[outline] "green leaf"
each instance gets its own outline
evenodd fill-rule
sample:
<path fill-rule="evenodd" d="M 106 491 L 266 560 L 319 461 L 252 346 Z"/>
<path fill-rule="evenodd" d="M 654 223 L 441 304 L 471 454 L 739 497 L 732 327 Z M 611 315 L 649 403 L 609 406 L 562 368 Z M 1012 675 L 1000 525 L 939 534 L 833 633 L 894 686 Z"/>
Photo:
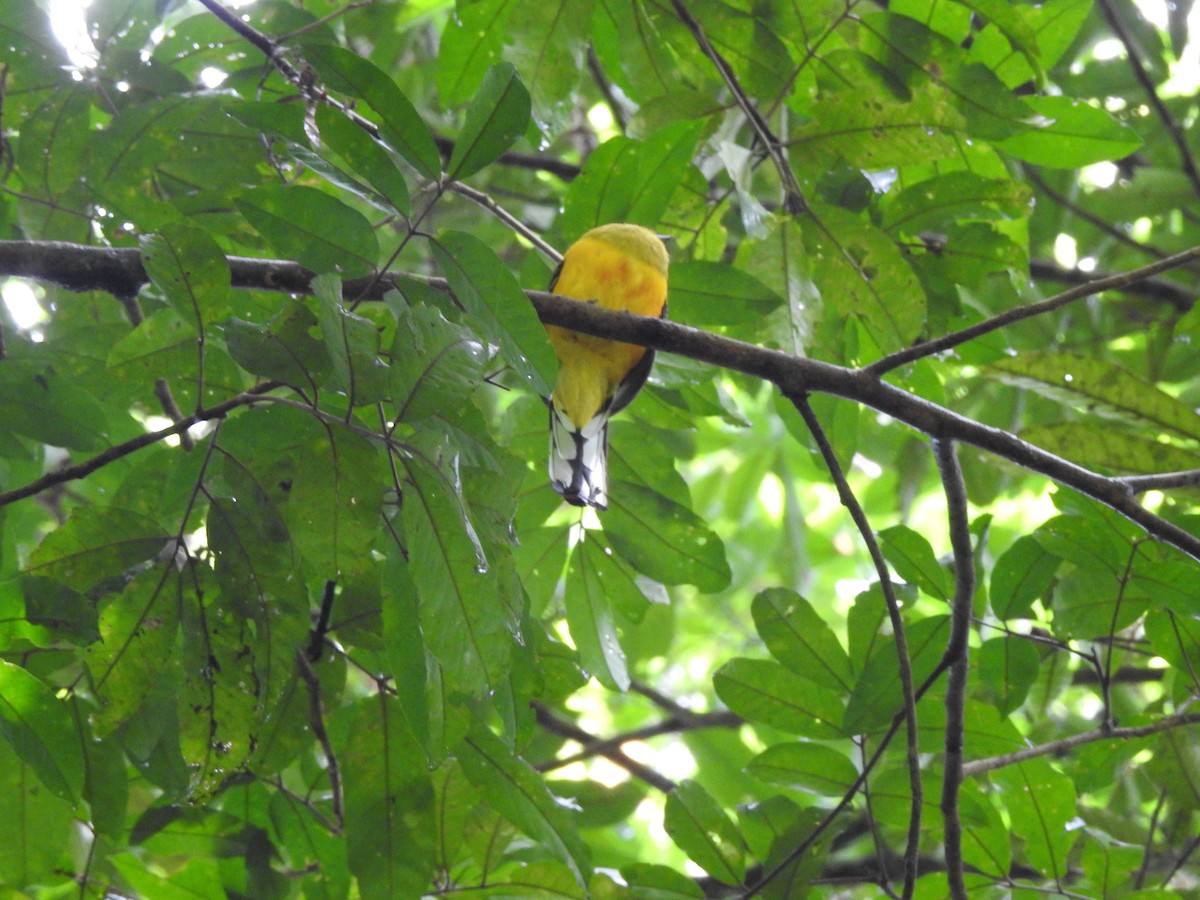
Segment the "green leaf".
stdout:
<path fill-rule="evenodd" d="M 858 680 L 846 706 L 843 727 L 847 734 L 869 733 L 885 728 L 903 708 L 902 691 L 899 679 L 899 665 L 896 648 L 893 642 L 887 641 L 875 651 Z M 949 631 L 949 616 L 934 616 L 914 623 L 907 628 L 905 634 L 912 667 L 913 687 L 919 686 L 934 669 L 943 655 Z"/>
<path fill-rule="evenodd" d="M 488 246 L 477 237 L 461 232 L 448 232 L 431 244 L 431 248 L 456 297 L 489 338 L 499 343 L 507 359 L 537 393 L 545 397 L 556 376 L 557 364 L 543 326 L 513 275 Z"/>
<path fill-rule="evenodd" d="M 5 429 L 53 446 L 85 451 L 93 449 L 106 428 L 106 417 L 102 408 L 92 396 L 65 374 L 58 373 L 53 367 L 35 358 L 24 359 L 10 358 L 0 361 L 0 407 L 4 409 L 3 422 Z"/>
<path fill-rule="evenodd" d="M 120 853 L 113 856 L 111 860 L 122 879 L 142 896 L 152 896 L 170 900 L 195 900 L 200 897 L 217 896 L 225 892 L 217 859 L 210 857 L 197 857 L 189 860 L 177 870 L 168 872 L 131 853 Z"/>
<path fill-rule="evenodd" d="M 448 322 L 439 311 L 430 307 L 415 306 L 400 315 L 391 352 L 391 395 L 397 410 L 396 419 L 404 421 L 414 421 L 433 416 L 449 415 L 460 405 L 469 403 L 471 395 L 484 379 L 484 350 L 477 338 L 466 329 Z"/>
<path fill-rule="evenodd" d="M 342 114 L 323 105 L 316 108 L 316 120 L 320 142 L 314 149 L 320 153 L 324 147 L 334 151 L 399 213 L 407 216 L 410 211 L 410 198 L 408 186 L 403 174 L 386 147 Z"/>
<path fill-rule="evenodd" d="M 490 67 L 479 91 L 466 111 L 463 127 L 456 141 L 447 170 L 447 176 L 452 179 L 467 178 L 491 163 L 507 150 L 526 130 L 529 120 L 531 103 L 529 95 L 512 65 L 503 64 Z"/>
<path fill-rule="evenodd" d="M 666 126 L 642 142 L 623 137 L 610 138 L 589 156 L 579 176 L 572 181 L 566 192 L 558 225 L 563 234 L 577 238 L 592 227 L 612 222 L 629 222 L 654 228 L 666 211 L 669 203 L 690 169 L 695 150 L 702 135 L 703 123 L 687 121 Z"/>
<path fill-rule="evenodd" d="M 1145 428 L 1163 428 L 1189 438 L 1200 439 L 1200 417 L 1191 406 L 1169 395 L 1136 374 L 1104 359 L 1065 352 L 1024 353 L 984 367 L 987 373 L 1005 382 L 1030 389 L 1053 399 Z"/>
<path fill-rule="evenodd" d="M 783 299 L 751 274 L 728 264 L 696 260 L 673 264 L 670 269 L 670 318 L 702 328 L 719 328 L 733 326 L 759 326 L 764 318 L 783 305 Z"/>
<path fill-rule="evenodd" d="M 990 67 L 1007 86 L 1015 87 L 1036 77 L 1038 68 L 1047 69 L 1053 66 L 1076 40 L 1093 6 L 1090 0 L 1050 0 L 1037 6 L 1023 6 L 1019 12 L 1035 33 L 1039 55 L 1038 62 L 1028 59 L 1024 52 L 1015 51 L 1011 42 L 995 24 L 990 24 L 975 35 L 970 50 L 970 57 Z"/>
<path fill-rule="evenodd" d="M 1060 422 L 1046 425 L 1033 425 L 1020 430 L 1022 439 L 1084 467 L 1095 469 L 1105 469 L 1120 473 L 1147 474 L 1168 471 L 1183 471 L 1200 467 L 1200 450 L 1165 443 L 1153 436 L 1125 430 L 1104 422 Z"/>
<path fill-rule="evenodd" d="M 1055 587 L 1052 606 L 1057 631 L 1065 636 L 1083 639 L 1105 635 L 1128 627 L 1146 611 L 1151 600 L 1133 586 L 1127 589 L 1123 579 L 1114 578 L 1114 573 L 1098 568 L 1074 569 L 1059 577 Z"/>
<path fill-rule="evenodd" d="M 0 741 L 0 841 L 6 850 L 0 854 L 0 883 L 17 890 L 26 887 L 51 883 L 65 849 L 70 844 L 70 832 L 75 823 L 73 804 L 48 791 L 7 741 Z"/>
<path fill-rule="evenodd" d="M 199 335 L 193 314 L 182 315 L 173 307 L 158 310 L 147 317 L 130 333 L 113 344 L 107 359 L 108 368 L 118 370 L 128 366 L 123 375 L 132 370 L 146 376 L 154 376 L 166 371 L 176 376 L 195 371 L 198 347 L 197 342 Z"/>
<path fill-rule="evenodd" d="M 744 659 L 735 659 L 725 665 L 714 675 L 713 682 L 717 694 L 730 709 L 742 717 L 806 737 L 819 740 L 835 739 L 843 736 L 841 725 L 844 704 L 839 694 L 797 675 L 774 662 Z"/>
<path fill-rule="evenodd" d="M 102 603 L 99 614 L 100 640 L 88 648 L 84 661 L 90 675 L 92 688 L 102 709 L 92 716 L 92 725 L 97 737 L 103 738 L 135 714 L 152 691 L 167 681 L 163 675 L 175 677 L 178 669 L 178 660 L 174 653 L 180 618 L 180 585 L 177 575 L 165 581 L 144 573 L 132 582 L 119 594 Z"/>
<path fill-rule="evenodd" d="M 232 777 L 246 768 L 255 750 L 267 711 L 273 708 L 283 686 L 294 678 L 293 655 L 304 635 L 306 622 L 297 615 L 264 614 L 265 597 L 226 596 L 212 585 L 206 590 L 186 583 L 179 586 L 175 600 L 180 604 L 183 647 L 178 659 L 184 670 L 184 682 L 176 697 L 179 721 L 179 750 L 188 769 L 190 799 L 199 805 L 209 800 Z"/>
<path fill-rule="evenodd" d="M 900 230 L 912 234 L 933 228 L 943 228 L 949 223 L 959 219 L 973 219 L 1020 218 L 1028 215 L 1032 208 L 1032 193 L 1028 186 L 1018 181 L 984 178 L 970 172 L 956 171 L 913 184 L 893 196 L 889 195 L 882 226 L 887 231 Z"/>
<path fill-rule="evenodd" d="M 313 437 L 301 447 L 292 472 L 288 501 L 283 511 L 289 534 L 307 562 L 326 578 L 337 578 L 363 572 L 370 567 L 368 549 L 381 527 L 385 471 L 378 448 L 365 437 L 346 428 L 315 428 Z"/>
<path fill-rule="evenodd" d="M 1075 99 L 1063 96 L 1033 96 L 1025 99 L 1046 122 L 1040 127 L 1007 138 L 997 143 L 999 149 L 1026 162 L 1057 168 L 1071 169 L 1104 161 L 1121 159 L 1142 147 L 1142 140 L 1133 129 L 1116 121 L 1105 111 Z"/>
<path fill-rule="evenodd" d="M 1007 716 L 1019 708 L 1024 701 L 1038 673 L 1039 655 L 1033 643 L 1028 639 L 1017 636 L 1005 636 L 983 642 L 979 649 L 976 665 L 981 683 L 991 696 L 1000 713 Z"/>
<path fill-rule="evenodd" d="M 375 323 L 346 309 L 342 302 L 341 282 L 336 276 L 325 274 L 314 279 L 313 290 L 319 301 L 318 317 L 326 351 L 333 365 L 337 385 L 348 397 L 353 407 L 376 403 L 387 397 L 390 377 L 389 367 L 380 357 L 380 335 Z"/>
<path fill-rule="evenodd" d="M 580 841 L 567 809 L 556 800 L 538 774 L 527 762 L 512 753 L 497 737 L 485 730 L 476 730 L 460 744 L 457 754 L 464 771 L 472 782 L 483 792 L 489 804 L 570 869 L 579 883 L 584 885 L 591 868 L 587 847 Z"/>
<path fill-rule="evenodd" d="M 915 585 L 931 596 L 948 602 L 953 589 L 952 576 L 937 560 L 929 543 L 922 535 L 904 525 L 897 525 L 879 532 L 881 547 L 884 556 L 895 571 L 906 581 Z"/>
<path fill-rule="evenodd" d="M 82 593 L 91 593 L 110 579 L 118 579 L 140 564 L 152 559 L 164 549 L 170 538 L 158 523 L 149 518 L 126 510 L 98 507 L 79 507 L 67 521 L 47 535 L 32 553 L 25 571 L 30 574 L 56 579 Z"/>
<path fill-rule="evenodd" d="M 1124 580 L 1132 554 L 1131 535 L 1115 529 L 1107 517 L 1096 514 L 1069 514 L 1054 517 L 1046 521 L 1033 532 L 1033 536 L 1046 551 L 1071 562 L 1084 571 L 1096 571 L 1107 575 L 1114 580 Z"/>
<path fill-rule="evenodd" d="M 261 133 L 278 137 L 297 145 L 307 144 L 304 121 L 306 112 L 300 105 L 292 103 L 260 101 L 229 97 L 224 99 L 223 108 L 234 119 Z"/>
<path fill-rule="evenodd" d="M 849 657 L 831 628 L 818 614 L 806 599 L 787 589 L 777 588 L 759 592 L 752 604 L 752 612 L 758 633 L 773 656 L 791 671 L 833 691 L 849 691 L 853 680 Z"/>
<path fill-rule="evenodd" d="M 345 48 L 334 44 L 309 44 L 304 47 L 304 55 L 331 88 L 358 98 L 371 107 L 376 114 L 381 139 L 392 147 L 426 178 L 437 180 L 441 170 L 441 160 L 429 129 L 414 107 L 391 78 L 368 60 Z"/>
<path fill-rule="evenodd" d="M 735 824 L 697 781 L 686 780 L 667 796 L 664 813 L 663 826 L 672 841 L 698 865 L 719 881 L 729 884 L 739 884 L 745 873 L 743 841 Z"/>
<path fill-rule="evenodd" d="M 824 301 L 840 315 L 858 319 L 884 353 L 908 346 L 924 327 L 926 314 L 925 294 L 913 271 L 890 238 L 867 222 L 840 208 L 814 204 L 813 215 L 804 222 L 805 243 L 813 260 L 814 279 Z"/>
<path fill-rule="evenodd" d="M 637 863 L 623 867 L 620 871 L 622 876 L 632 891 L 632 896 L 638 900 L 703 900 L 704 892 L 693 880 L 674 870 L 662 865 Z"/>
<path fill-rule="evenodd" d="M 1040 74 L 1039 58 L 1040 54 L 1036 34 L 1033 28 L 1023 15 L 1024 9 L 1001 0 L 963 0 L 964 3 L 1002 32 L 1014 48 L 1021 52 L 1031 67 Z"/>
<path fill-rule="evenodd" d="M 1032 617 L 1032 602 L 1045 596 L 1060 565 L 1060 559 L 1045 550 L 1032 535 L 1021 535 L 997 560 L 992 572 L 989 591 L 992 607 L 997 616 L 1003 620 Z"/>
<path fill-rule="evenodd" d="M 224 323 L 225 342 L 231 356 L 241 367 L 254 374 L 289 384 L 312 396 L 331 374 L 330 357 L 325 344 L 312 336 L 319 326 L 317 317 L 301 302 L 293 298 L 286 298 L 274 318 L 264 326 L 235 318 Z"/>
<path fill-rule="evenodd" d="M 245 192 L 235 200 L 238 209 L 249 223 L 264 237 L 281 257 L 298 262 L 317 273 L 337 273 L 347 277 L 363 276 L 375 270 L 379 255 L 378 239 L 372 225 L 362 214 L 333 197 L 317 189 L 296 185 L 291 186 L 267 185 Z"/>
<path fill-rule="evenodd" d="M 526 4 L 517 6 L 517 14 L 508 18 L 504 26 L 505 56 L 514 64 L 532 93 L 539 127 L 548 134 L 559 132 L 567 121 L 571 111 L 569 98 L 585 67 L 584 59 L 592 13 L 593 0 L 562 0 L 555 4 Z"/>
<path fill-rule="evenodd" d="M 66 703 L 58 698 L 49 686 L 24 669 L 0 659 L 0 731 L 24 763 L 30 766 L 44 786 L 58 796 L 73 803 L 78 803 L 84 786 L 84 757 L 80 746 L 83 739 L 72 720 Z"/>
<path fill-rule="evenodd" d="M 992 778 L 1001 787 L 1003 800 L 1010 817 L 1012 833 L 1025 840 L 1025 853 L 1030 865 L 1050 879 L 1058 879 L 1066 874 L 1068 863 L 1067 855 L 1074 838 L 1073 833 L 1067 829 L 1067 823 L 1077 815 L 1075 791 L 1070 779 L 1053 769 L 1045 759 L 1035 758 L 1004 767 L 992 773 Z"/>
<path fill-rule="evenodd" d="M 843 754 L 825 745 L 803 742 L 793 742 L 769 747 L 746 765 L 749 773 L 770 783 L 795 788 L 823 797 L 841 798 L 857 779 L 858 772 L 853 763 Z"/>
<path fill-rule="evenodd" d="M 610 506 L 605 516 L 605 534 L 616 552 L 635 569 L 664 584 L 693 584 L 702 591 L 710 593 L 727 588 L 732 577 L 722 541 L 695 513 L 651 489 L 626 482 L 614 482 L 610 496 Z"/>
<path fill-rule="evenodd" d="M 583 667 L 609 689 L 624 691 L 628 689 L 630 682 L 625 655 L 621 647 L 614 612 L 616 590 L 638 595 L 632 601 L 625 600 L 627 606 L 640 600 L 640 592 L 625 577 L 598 541 L 585 539 L 576 544 L 571 555 L 563 596 L 572 640 L 579 652 Z"/>
<path fill-rule="evenodd" d="M 868 84 L 862 91 L 842 90 L 823 94 L 814 105 L 810 121 L 793 131 L 789 143 L 791 154 L 801 165 L 810 166 L 824 160 L 839 158 L 858 168 L 874 170 L 942 159 L 954 155 L 957 144 L 954 134 L 964 129 L 965 120 L 944 93 L 929 85 L 919 86 L 906 101 L 897 100 L 883 84 Z"/>
<path fill-rule="evenodd" d="M 141 238 L 140 249 L 143 266 L 152 283 L 179 314 L 200 331 L 228 314 L 230 295 L 230 269 L 224 253 L 208 233 L 192 225 L 174 223 L 163 226 L 157 233 Z"/>
<path fill-rule="evenodd" d="M 363 896 L 386 897 L 420 896 L 427 888 L 434 871 L 435 799 L 424 754 L 408 729 L 397 701 L 382 692 L 343 708 L 338 726 L 341 735 L 337 751 L 344 781 L 347 860 L 351 874 L 355 876 Z"/>
<path fill-rule="evenodd" d="M 439 96 L 446 107 L 457 107 L 467 102 L 478 90 L 485 76 L 500 59 L 503 50 L 506 21 L 516 4 L 509 0 L 483 0 L 456 8 L 454 15 L 449 17 L 441 33 L 438 51 L 436 79 Z"/>
<path fill-rule="evenodd" d="M 421 625 L 430 649 L 441 664 L 447 687 L 477 697 L 496 687 L 508 669 L 511 638 L 508 629 L 508 611 L 498 597 L 497 579 L 468 521 L 451 481 L 419 457 L 402 460 L 407 474 L 403 507 L 405 531 L 411 564 L 409 570 L 418 591 Z"/>

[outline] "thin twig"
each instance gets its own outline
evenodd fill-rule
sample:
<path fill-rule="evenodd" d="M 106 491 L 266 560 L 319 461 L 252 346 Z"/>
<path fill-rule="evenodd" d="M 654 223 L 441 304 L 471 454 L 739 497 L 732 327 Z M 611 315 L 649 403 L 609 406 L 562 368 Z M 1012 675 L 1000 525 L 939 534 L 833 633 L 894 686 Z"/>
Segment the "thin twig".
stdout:
<path fill-rule="evenodd" d="M 743 724 L 743 719 L 730 711 L 719 711 L 701 715 L 693 714 L 688 717 L 671 717 L 650 725 L 617 734 L 607 738 L 593 740 L 576 753 L 546 761 L 535 767 L 541 772 L 547 772 L 563 768 L 574 763 L 605 755 L 611 750 L 620 748 L 627 743 L 647 740 L 665 735 L 718 728 L 735 728 Z"/>
<path fill-rule="evenodd" d="M 1145 847 L 1140 865 L 1134 879 L 1134 888 L 1139 890 L 1143 887 L 1148 870 L 1153 851 L 1153 843 L 1159 817 L 1167 798 L 1168 791 L 1165 787 L 1161 792 L 1152 813 L 1146 839 Z"/>
<path fill-rule="evenodd" d="M 326 770 L 330 783 L 331 804 L 334 820 L 338 826 L 335 833 L 340 834 L 345 825 L 343 803 L 343 794 L 339 763 L 325 728 L 320 692 L 320 682 L 307 657 L 304 648 L 298 648 L 295 655 L 297 668 L 307 688 L 309 704 L 309 725 L 321 746 L 326 759 Z"/>
<path fill-rule="evenodd" d="M 871 836 L 878 868 L 878 886 L 885 895 L 894 900 L 899 900 L 890 884 L 890 876 L 886 852 L 891 849 L 884 846 L 882 837 L 879 832 L 878 822 L 874 812 L 869 780 L 865 780 L 862 787 L 862 791 L 868 828 Z M 855 741 L 858 748 L 861 761 L 865 765 L 867 760 L 865 736 Z"/>
<path fill-rule="evenodd" d="M 778 172 L 784 191 L 783 208 L 788 214 L 798 215 L 806 211 L 808 207 L 806 200 L 787 159 L 781 143 L 774 135 L 769 125 L 750 100 L 729 64 L 711 43 L 700 23 L 695 19 L 681 0 L 671 0 L 671 4 L 682 23 L 689 29 L 701 50 L 711 61 L 750 123 L 755 133 Z"/>
<path fill-rule="evenodd" d="M 1125 486 L 1133 493 L 1137 494 L 1152 490 L 1167 490 L 1175 488 L 1187 488 L 1200 487 L 1200 468 L 1186 471 L 1145 475 L 1119 477 L 1112 480 Z"/>
<path fill-rule="evenodd" d="M 824 817 L 803 841 L 789 852 L 784 858 L 771 869 L 765 872 L 760 880 L 737 896 L 743 900 L 755 897 L 776 878 L 810 851 L 820 837 L 850 804 L 880 760 L 907 716 L 902 708 L 893 717 L 876 750 L 863 766 L 856 779 L 847 789 L 840 800 Z M 946 670 L 944 659 L 914 692 L 915 700 L 919 701 Z"/>
<path fill-rule="evenodd" d="M 1200 835 L 1196 835 L 1189 843 L 1184 851 L 1180 855 L 1175 864 L 1162 880 L 1161 887 L 1165 890 L 1176 875 L 1185 864 L 1189 858 L 1200 846 Z"/>
<path fill-rule="evenodd" d="M 968 638 L 975 587 L 974 563 L 969 526 L 966 489 L 954 444 L 949 441 L 934 440 L 933 445 L 947 502 L 948 523 L 954 562 L 955 588 L 951 611 L 951 630 L 944 657 L 950 665 L 945 697 L 946 717 L 944 745 L 944 766 L 941 805 L 944 824 L 944 844 L 949 892 L 953 900 L 966 900 L 962 851 L 962 825 L 959 811 L 958 796 L 962 778 L 969 643 Z"/>
<path fill-rule="evenodd" d="M 1104 290 L 1124 288 L 1133 283 L 1170 269 L 1177 268 L 1200 258 L 1200 247 L 1194 247 L 1145 266 L 1076 286 L 1045 300 L 1013 308 L 976 324 L 941 337 L 925 341 L 884 357 L 865 367 L 863 371 L 878 377 L 903 365 L 942 352 L 1018 321 L 1056 310 L 1078 299 L 1096 294 Z"/>
<path fill-rule="evenodd" d="M 111 447 L 80 463 L 59 468 L 28 484 L 0 493 L 0 507 L 37 494 L 48 488 L 74 480 L 79 480 L 113 462 L 139 450 L 181 433 L 196 422 L 222 418 L 234 409 L 262 400 L 262 394 L 281 386 L 280 382 L 268 381 L 259 384 L 242 393 L 202 411 L 192 418 L 153 432 L 149 432 Z"/>
<path fill-rule="evenodd" d="M 903 700 L 903 715 L 906 728 L 907 758 L 911 796 L 909 826 L 905 855 L 905 870 L 902 897 L 906 900 L 912 897 L 917 874 L 922 804 L 922 790 L 919 753 L 919 738 L 911 661 L 909 656 L 904 622 L 886 562 L 865 513 L 849 484 L 835 452 L 805 395 L 801 394 L 788 397 L 800 413 L 815 442 L 836 487 L 841 501 L 849 513 L 865 544 L 877 574 L 892 628 Z"/>
<path fill-rule="evenodd" d="M 1042 756 L 1061 754 L 1076 747 L 1102 740 L 1116 740 L 1143 737 L 1165 731 L 1200 723 L 1200 713 L 1185 713 L 1167 717 L 1145 726 L 1100 728 L 1011 752 L 965 763 L 963 767 L 963 777 L 970 777 Z"/>
<path fill-rule="evenodd" d="M 177 425 L 186 421 L 188 425 L 193 424 L 193 420 L 185 418 L 175 401 L 168 382 L 164 377 L 155 380 L 154 391 L 155 395 L 159 401 L 165 415 Z M 185 429 L 179 433 L 180 446 L 186 451 L 191 451 L 194 447 L 194 441 L 188 430 Z"/>
<path fill-rule="evenodd" d="M 556 265 L 562 260 L 562 255 L 539 235 L 518 218 L 506 210 L 487 194 L 458 181 L 450 181 L 447 186 L 449 190 L 460 195 L 487 210 L 520 236 L 528 241 Z"/>
<path fill-rule="evenodd" d="M 304 807 L 324 829 L 334 835 L 340 836 L 342 832 L 341 827 L 332 821 L 310 800 L 289 789 L 284 783 L 281 777 L 277 777 L 274 781 L 270 782 L 281 794 Z"/>
<path fill-rule="evenodd" d="M 493 165 L 497 164 L 551 174 L 568 182 L 579 176 L 581 169 L 579 165 L 548 156 L 510 151 L 499 156 Z M 453 139 L 438 135 L 434 135 L 434 141 L 443 159 L 450 159 L 453 155 L 456 143 Z M 537 202 L 544 203 L 546 198 L 542 197 Z"/>
<path fill-rule="evenodd" d="M 1160 278 L 1147 278 L 1118 289 L 1127 295 L 1146 298 L 1168 304 L 1178 312 L 1183 313 L 1188 311 L 1196 304 L 1197 290 L 1184 284 Z M 1085 285 L 1113 277 L 1113 272 L 1086 272 L 1078 268 L 1068 268 L 1048 260 L 1034 259 L 1029 262 L 1031 278 L 1039 279 L 1073 285 Z"/>
<path fill-rule="evenodd" d="M 1039 191 L 1078 218 L 1087 222 L 1116 241 L 1144 255 L 1159 259 L 1166 258 L 1166 253 L 1151 245 L 1142 243 L 1136 240 L 1116 225 L 1084 208 L 1048 184 L 1035 168 L 1028 166 L 1023 169 L 1026 176 Z"/>
<path fill-rule="evenodd" d="M 1181 166 L 1189 181 L 1196 196 L 1200 199 L 1200 173 L 1183 128 L 1160 97 L 1153 81 L 1142 62 L 1132 37 L 1109 0 L 1099 0 L 1098 6 L 1113 32 L 1125 47 L 1127 59 L 1135 77 L 1147 95 L 1148 100 L 1165 127 L 1180 156 Z"/>
<path fill-rule="evenodd" d="M 628 114 L 616 93 L 611 82 L 603 70 L 593 47 L 589 45 L 586 52 L 586 59 L 588 70 L 605 101 L 619 130 L 623 133 L 627 130 L 628 120 Z"/>
<path fill-rule="evenodd" d="M 541 727 L 554 734 L 571 739 L 587 747 L 600 744 L 601 740 L 572 722 L 562 719 L 541 703 L 534 701 L 530 704 L 534 709 L 536 720 Z M 605 750 L 599 754 L 624 769 L 637 778 L 665 793 L 669 793 L 677 787 L 676 783 L 650 768 L 632 759 L 617 747 Z"/>

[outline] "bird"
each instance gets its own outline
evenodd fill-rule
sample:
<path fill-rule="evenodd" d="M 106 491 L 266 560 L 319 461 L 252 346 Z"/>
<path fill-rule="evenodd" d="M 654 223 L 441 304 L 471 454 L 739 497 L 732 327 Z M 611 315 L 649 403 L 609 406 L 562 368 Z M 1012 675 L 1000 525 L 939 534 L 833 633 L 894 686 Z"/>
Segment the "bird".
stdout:
<path fill-rule="evenodd" d="M 556 384 L 549 399 L 550 439 L 549 470 L 551 485 L 569 504 L 605 510 L 608 504 L 607 459 L 609 418 L 629 404 L 645 383 L 653 365 L 654 351 L 632 344 L 607 340 L 548 324 L 547 333 L 560 365 Z M 665 317 L 667 310 L 667 280 L 669 257 L 662 237 L 644 226 L 614 222 L 591 229 L 569 247 L 550 282 L 550 291 L 576 300 L 646 316 Z"/>

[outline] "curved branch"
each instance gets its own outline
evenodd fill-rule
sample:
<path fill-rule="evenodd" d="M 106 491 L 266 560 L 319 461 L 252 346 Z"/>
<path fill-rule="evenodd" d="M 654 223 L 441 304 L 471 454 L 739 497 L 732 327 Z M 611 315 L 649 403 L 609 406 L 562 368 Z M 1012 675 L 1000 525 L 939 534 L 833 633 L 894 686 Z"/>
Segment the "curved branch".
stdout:
<path fill-rule="evenodd" d="M 196 423 L 222 418 L 235 408 L 248 405 L 261 400 L 264 393 L 282 386 L 278 381 L 262 382 L 246 391 L 216 405 L 197 412 L 194 416 L 157 431 L 145 433 L 122 443 L 115 445 L 80 463 L 55 469 L 38 479 L 20 487 L 0 492 L 0 508 L 22 499 L 33 496 L 48 488 L 74 480 L 82 479 L 106 465 L 167 438 L 179 435 Z"/>
<path fill-rule="evenodd" d="M 866 546 L 879 579 L 893 633 L 893 640 L 898 661 L 898 673 L 902 690 L 903 716 L 906 729 L 906 761 L 909 777 L 910 799 L 909 826 L 906 841 L 904 880 L 902 898 L 907 900 L 913 896 L 917 874 L 923 794 L 919 753 L 919 735 L 912 667 L 901 609 L 883 554 L 864 510 L 851 489 L 839 460 L 806 396 L 789 396 L 813 437 L 836 487 L 841 501 L 848 511 Z"/>
<path fill-rule="evenodd" d="M 597 336 L 637 344 L 726 368 L 771 382 L 787 396 L 796 397 L 808 392 L 827 393 L 855 401 L 887 415 L 932 438 L 968 443 L 1106 504 L 1153 536 L 1200 561 L 1200 538 L 1140 506 L 1131 487 L 1120 479 L 1107 478 L 1030 444 L 1001 429 L 988 426 L 880 380 L 870 368 L 857 370 L 784 353 L 665 320 L 642 317 L 564 298 L 544 291 L 525 291 L 542 321 Z M 0 274 L 40 278 L 76 290 L 109 290 L 109 286 L 140 284 L 148 281 L 136 249 L 94 248 L 71 244 L 0 241 Z M 309 294 L 313 272 L 294 262 L 253 259 L 229 258 L 233 286 Z M 367 298 L 381 297 L 405 276 L 390 275 L 345 281 L 344 294 L 353 296 L 369 286 Z M 1133 280 L 1190 259 L 1200 259 L 1200 246 L 1124 276 Z M 1099 282 L 1068 291 L 1072 299 L 1103 288 Z M 424 278 L 420 280 L 439 290 L 450 290 L 444 279 Z M 177 431 L 168 428 L 154 441 Z"/>

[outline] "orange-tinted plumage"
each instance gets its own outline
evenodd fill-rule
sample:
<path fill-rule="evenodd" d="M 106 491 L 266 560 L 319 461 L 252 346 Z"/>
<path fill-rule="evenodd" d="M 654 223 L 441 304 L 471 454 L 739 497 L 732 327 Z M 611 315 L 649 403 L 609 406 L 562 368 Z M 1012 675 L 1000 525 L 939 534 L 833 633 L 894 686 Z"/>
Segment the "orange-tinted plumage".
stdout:
<path fill-rule="evenodd" d="M 607 423 L 610 416 L 628 404 L 644 384 L 653 362 L 653 352 L 639 346 L 588 336 L 552 325 L 546 328 L 561 367 L 550 405 L 551 434 L 550 475 L 553 486 L 570 504 L 607 508 Z M 666 309 L 668 256 L 660 238 L 649 230 L 636 225 L 612 224 L 592 229 L 569 248 L 550 287 L 555 293 L 616 310 L 626 310 L 643 316 L 662 316 Z"/>

